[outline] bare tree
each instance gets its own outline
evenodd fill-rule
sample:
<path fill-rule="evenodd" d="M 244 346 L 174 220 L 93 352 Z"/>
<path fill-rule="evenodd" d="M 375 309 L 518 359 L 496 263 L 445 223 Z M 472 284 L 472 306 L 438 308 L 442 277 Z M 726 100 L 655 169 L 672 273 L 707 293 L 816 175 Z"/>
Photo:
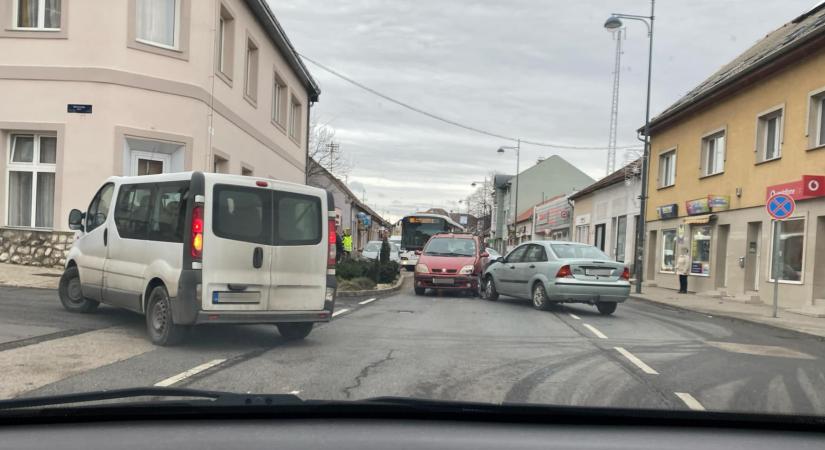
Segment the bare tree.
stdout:
<path fill-rule="evenodd" d="M 307 165 L 307 176 L 308 178 L 321 173 L 323 168 L 340 178 L 345 176 L 351 171 L 351 163 L 344 155 L 340 148 L 340 144 L 335 141 L 335 129 L 327 123 L 323 123 L 314 114 L 310 121 L 310 126 L 308 147 L 308 151 L 310 160 Z"/>

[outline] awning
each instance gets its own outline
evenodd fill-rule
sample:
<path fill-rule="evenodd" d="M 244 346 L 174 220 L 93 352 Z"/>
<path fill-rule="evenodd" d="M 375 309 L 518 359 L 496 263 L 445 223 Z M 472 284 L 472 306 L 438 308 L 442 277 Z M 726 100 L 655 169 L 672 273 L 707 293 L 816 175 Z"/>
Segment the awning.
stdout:
<path fill-rule="evenodd" d="M 702 215 L 690 217 L 686 217 L 683 221 L 684 224 L 708 224 L 711 220 L 715 218 L 715 215 L 711 214 Z"/>

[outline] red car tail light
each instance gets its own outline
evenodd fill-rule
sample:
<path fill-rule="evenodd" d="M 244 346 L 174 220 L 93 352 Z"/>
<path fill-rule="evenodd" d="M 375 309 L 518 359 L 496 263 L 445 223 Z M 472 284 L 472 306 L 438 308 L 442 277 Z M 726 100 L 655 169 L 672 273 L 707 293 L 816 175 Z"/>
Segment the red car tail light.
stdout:
<path fill-rule="evenodd" d="M 563 265 L 558 271 L 556 275 L 556 278 L 571 278 L 573 277 L 571 269 L 569 265 Z"/>
<path fill-rule="evenodd" d="M 202 258 L 203 246 L 204 218 L 203 203 L 196 203 L 192 211 L 191 230 L 191 248 L 190 252 L 193 262 L 200 262 Z"/>
<path fill-rule="evenodd" d="M 628 267 L 625 267 L 621 276 L 621 279 L 628 280 L 630 279 L 630 272 Z"/>

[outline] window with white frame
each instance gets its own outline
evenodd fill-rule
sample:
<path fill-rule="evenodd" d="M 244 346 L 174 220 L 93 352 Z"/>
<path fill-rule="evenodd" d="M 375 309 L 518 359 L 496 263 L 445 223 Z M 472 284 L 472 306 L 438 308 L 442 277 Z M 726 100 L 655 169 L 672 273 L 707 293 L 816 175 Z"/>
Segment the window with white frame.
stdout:
<path fill-rule="evenodd" d="M 180 21 L 180 0 L 136 0 L 136 39 L 141 42 L 162 47 L 173 49 L 178 49 Z"/>
<path fill-rule="evenodd" d="M 676 166 L 676 152 L 675 149 L 660 154 L 659 159 L 659 188 L 671 186 L 675 184 Z"/>
<path fill-rule="evenodd" d="M 779 236 L 779 249 L 778 266 L 774 266 L 775 261 L 773 257 L 770 258 L 771 264 L 770 281 L 774 280 L 774 271 L 778 271 L 780 281 L 801 282 L 804 269 L 805 223 L 805 218 L 797 218 L 783 221 L 782 220 Z"/>
<path fill-rule="evenodd" d="M 289 125 L 288 129 L 290 137 L 294 140 L 300 142 L 300 132 L 302 124 L 302 112 L 301 103 L 293 96 L 290 102 Z"/>
<path fill-rule="evenodd" d="M 257 98 L 258 70 L 258 47 L 251 39 L 247 39 L 245 69 L 245 74 L 244 95 L 251 101 L 255 102 Z"/>
<path fill-rule="evenodd" d="M 218 30 L 218 71 L 231 80 L 233 74 L 234 50 L 234 36 L 235 22 L 230 12 L 221 4 L 219 17 Z"/>
<path fill-rule="evenodd" d="M 812 96 L 811 97 L 809 115 L 811 121 L 809 127 L 809 147 L 812 148 L 814 147 L 825 146 L 825 91 Z"/>
<path fill-rule="evenodd" d="M 779 109 L 758 117 L 757 126 L 757 162 L 767 161 L 780 158 L 781 156 L 782 130 L 783 110 Z"/>
<path fill-rule="evenodd" d="M 124 173 L 132 176 L 143 175 L 150 175 L 182 171 L 184 170 L 185 143 L 132 136 L 126 136 L 124 146 Z"/>
<path fill-rule="evenodd" d="M 55 31 L 61 29 L 61 0 L 13 0 L 15 23 L 15 28 L 20 29 L 47 30 Z"/>
<path fill-rule="evenodd" d="M 8 193 L 8 211 L 7 222 L 8 226 L 47 228 L 53 227 L 54 202 L 57 138 L 53 135 L 15 133 L 10 136 L 9 158 L 7 167 Z"/>
<path fill-rule="evenodd" d="M 676 258 L 677 244 L 677 229 L 667 229 L 661 231 L 662 237 L 662 253 L 660 271 L 665 272 L 674 272 Z"/>
<path fill-rule="evenodd" d="M 288 97 L 286 84 L 280 76 L 276 73 L 274 74 L 272 104 L 272 121 L 282 127 L 284 127 L 286 123 L 286 115 L 287 97 Z"/>
<path fill-rule="evenodd" d="M 722 173 L 724 169 L 726 145 L 725 132 L 721 131 L 702 138 L 702 151 L 701 170 L 702 176 L 707 176 Z"/>

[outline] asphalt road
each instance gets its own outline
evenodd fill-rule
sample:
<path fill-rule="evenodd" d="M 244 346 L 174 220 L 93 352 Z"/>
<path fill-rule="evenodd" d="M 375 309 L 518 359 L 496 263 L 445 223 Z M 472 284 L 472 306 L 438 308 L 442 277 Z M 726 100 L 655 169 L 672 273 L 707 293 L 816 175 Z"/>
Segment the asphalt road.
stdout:
<path fill-rule="evenodd" d="M 154 347 L 145 339 L 142 316 L 106 307 L 91 315 L 70 314 L 62 309 L 54 291 L 0 287 L 0 398 L 41 395 L 157 384 L 238 392 L 295 393 L 304 398 L 355 399 L 384 395 L 492 402 L 529 402 L 612 407 L 725 410 L 825 415 L 825 347 L 820 339 L 768 327 L 667 308 L 633 299 L 621 305 L 613 316 L 600 316 L 593 307 L 581 305 L 564 306 L 548 312 L 534 311 L 528 302 L 504 297 L 497 302 L 452 296 L 414 296 L 409 285 L 399 293 L 372 301 L 368 298 L 339 299 L 334 321 L 318 326 L 304 342 L 285 342 L 272 326 L 212 326 L 195 329 L 185 344 L 174 348 Z"/>

